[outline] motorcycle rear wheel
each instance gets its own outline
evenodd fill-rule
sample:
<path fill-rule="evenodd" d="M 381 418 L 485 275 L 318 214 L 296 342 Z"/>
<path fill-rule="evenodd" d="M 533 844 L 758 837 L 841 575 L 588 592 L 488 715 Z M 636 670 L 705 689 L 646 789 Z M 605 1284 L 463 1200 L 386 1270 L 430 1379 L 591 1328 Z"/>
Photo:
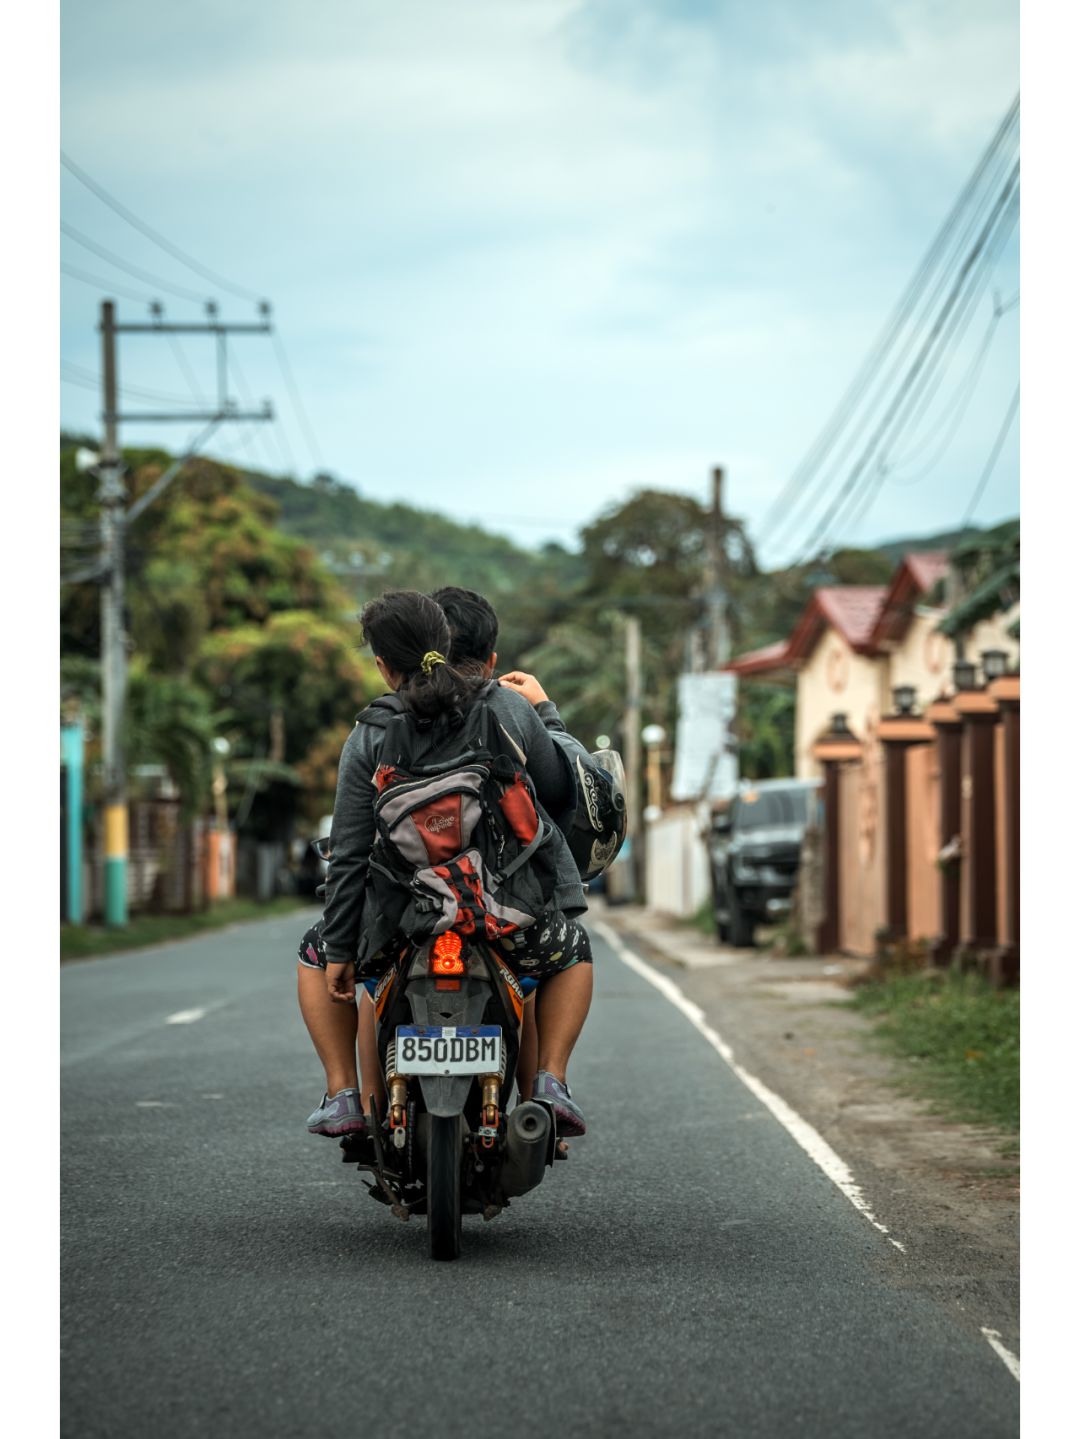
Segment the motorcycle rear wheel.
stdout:
<path fill-rule="evenodd" d="M 460 1116 L 446 1117 L 429 1116 L 427 1180 L 427 1223 L 430 1255 L 433 1260 L 456 1260 L 460 1256 L 462 1211 L 461 1203 L 462 1135 Z"/>

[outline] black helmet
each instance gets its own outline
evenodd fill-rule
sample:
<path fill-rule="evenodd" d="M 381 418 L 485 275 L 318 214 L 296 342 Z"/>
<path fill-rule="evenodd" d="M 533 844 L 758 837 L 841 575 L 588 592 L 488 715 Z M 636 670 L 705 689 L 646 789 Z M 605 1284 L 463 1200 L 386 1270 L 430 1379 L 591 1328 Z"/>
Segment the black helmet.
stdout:
<path fill-rule="evenodd" d="M 567 840 L 583 883 L 595 879 L 613 862 L 625 839 L 627 823 L 624 767 L 619 753 L 611 749 L 596 751 L 586 758 L 576 754 L 572 759 L 577 791 L 577 803 L 573 817 L 565 831 Z"/>

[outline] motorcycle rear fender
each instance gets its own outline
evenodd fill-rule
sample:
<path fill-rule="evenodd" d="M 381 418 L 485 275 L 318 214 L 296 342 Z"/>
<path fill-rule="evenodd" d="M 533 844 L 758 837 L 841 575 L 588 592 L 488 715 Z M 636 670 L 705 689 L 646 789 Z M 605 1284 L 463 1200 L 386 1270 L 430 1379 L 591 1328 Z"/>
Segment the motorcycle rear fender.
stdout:
<path fill-rule="evenodd" d="M 449 992 L 436 990 L 434 977 L 426 976 L 409 981 L 406 992 L 414 1023 L 418 1025 L 480 1025 L 493 987 L 486 976 L 464 978 L 460 991 Z M 437 1117 L 452 1117 L 463 1112 L 476 1076 L 417 1076 L 428 1113 Z"/>

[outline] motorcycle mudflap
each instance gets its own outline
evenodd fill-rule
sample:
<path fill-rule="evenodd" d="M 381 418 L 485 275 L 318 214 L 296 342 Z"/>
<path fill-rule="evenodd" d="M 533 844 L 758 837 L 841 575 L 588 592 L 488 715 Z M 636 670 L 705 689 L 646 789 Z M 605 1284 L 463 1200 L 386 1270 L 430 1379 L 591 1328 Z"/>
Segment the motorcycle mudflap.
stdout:
<path fill-rule="evenodd" d="M 469 976 L 462 981 L 462 990 L 453 992 L 436 991 L 433 977 L 426 976 L 410 981 L 407 992 L 414 1023 L 420 1025 L 480 1025 L 491 993 L 491 985 L 485 977 Z M 470 1090 L 477 1076 L 468 1074 L 453 1076 L 417 1075 L 427 1112 L 438 1117 L 452 1117 L 464 1111 Z"/>

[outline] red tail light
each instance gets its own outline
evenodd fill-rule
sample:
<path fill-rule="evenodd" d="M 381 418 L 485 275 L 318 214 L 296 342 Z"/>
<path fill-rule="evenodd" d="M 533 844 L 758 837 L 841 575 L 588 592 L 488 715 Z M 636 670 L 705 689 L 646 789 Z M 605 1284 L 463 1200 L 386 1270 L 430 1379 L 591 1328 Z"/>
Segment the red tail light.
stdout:
<path fill-rule="evenodd" d="M 451 930 L 437 937 L 432 947 L 429 965 L 430 972 L 439 976 L 463 976 L 466 971 L 465 963 L 462 953 L 462 937 Z"/>

